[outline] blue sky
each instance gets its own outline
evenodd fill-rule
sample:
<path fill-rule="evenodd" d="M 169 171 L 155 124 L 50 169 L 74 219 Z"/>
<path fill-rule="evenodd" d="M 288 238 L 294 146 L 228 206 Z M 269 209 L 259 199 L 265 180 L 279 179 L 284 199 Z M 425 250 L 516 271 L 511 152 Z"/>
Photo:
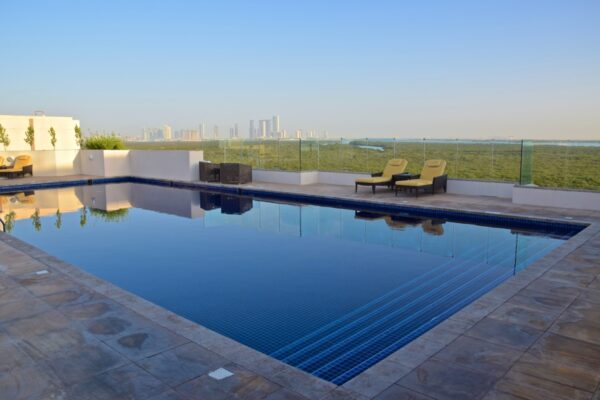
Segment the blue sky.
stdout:
<path fill-rule="evenodd" d="M 236 121 L 245 134 L 249 120 L 281 115 L 282 128 L 328 130 L 332 136 L 461 137 L 507 137 L 600 139 L 600 1 L 509 1 L 203 1 L 22 1 L 0 2 L 0 114 L 28 114 L 35 110 L 45 110 L 48 115 L 72 115 L 80 119 L 85 130 L 103 130 L 131 134 L 141 133 L 141 128 L 168 124 L 176 128 L 193 128 L 200 122 L 219 125 L 224 133 Z"/>

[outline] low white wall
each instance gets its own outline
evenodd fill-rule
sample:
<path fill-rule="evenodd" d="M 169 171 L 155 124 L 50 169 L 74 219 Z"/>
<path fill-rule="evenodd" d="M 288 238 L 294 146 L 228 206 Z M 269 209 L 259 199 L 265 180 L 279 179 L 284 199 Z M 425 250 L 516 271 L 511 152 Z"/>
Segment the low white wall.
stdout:
<path fill-rule="evenodd" d="M 535 187 L 521 186 L 515 186 L 513 190 L 512 201 L 517 204 L 554 207 L 574 209 L 600 211 L 600 192 L 592 191 L 568 190 L 552 189 Z"/>
<path fill-rule="evenodd" d="M 197 181 L 199 177 L 199 168 L 198 163 L 203 160 L 203 151 L 155 151 L 133 150 L 81 150 L 81 174 L 107 177 L 126 176 L 135 176 L 147 178 L 165 179 L 189 181 Z"/>
<path fill-rule="evenodd" d="M 252 177 L 253 181 L 259 182 L 272 183 L 282 184 L 301 185 L 302 181 L 301 172 L 283 171 L 265 170 L 257 169 L 253 169 L 252 173 Z"/>
<path fill-rule="evenodd" d="M 447 192 L 453 194 L 483 196 L 490 196 L 511 199 L 513 194 L 514 183 L 501 182 L 468 180 L 452 179 L 448 179 Z"/>

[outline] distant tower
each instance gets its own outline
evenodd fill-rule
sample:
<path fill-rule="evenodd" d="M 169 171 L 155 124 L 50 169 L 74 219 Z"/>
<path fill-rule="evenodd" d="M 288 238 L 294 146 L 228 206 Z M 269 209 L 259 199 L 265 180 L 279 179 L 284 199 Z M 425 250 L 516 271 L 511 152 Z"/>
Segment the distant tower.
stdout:
<path fill-rule="evenodd" d="M 163 130 L 163 136 L 164 140 L 168 141 L 172 140 L 172 129 L 170 126 L 166 125 L 164 125 Z"/>
<path fill-rule="evenodd" d="M 199 139 L 202 140 L 205 136 L 206 132 L 205 131 L 205 125 L 204 123 L 200 123 L 199 126 Z"/>
<path fill-rule="evenodd" d="M 302 131 L 303 130 L 300 129 L 296 130 L 296 139 L 302 139 Z"/>
<path fill-rule="evenodd" d="M 280 134 L 280 138 L 285 139 L 287 138 L 287 131 L 284 129 L 283 129 Z"/>
<path fill-rule="evenodd" d="M 219 137 L 219 129 L 217 125 L 214 125 L 213 130 L 213 135 L 214 139 L 218 139 Z"/>
<path fill-rule="evenodd" d="M 249 127 L 249 132 L 248 136 L 251 140 L 252 139 L 256 136 L 255 135 L 254 120 L 250 120 Z"/>
<path fill-rule="evenodd" d="M 271 123 L 273 121 L 269 120 L 265 120 L 266 122 L 266 136 L 270 138 L 274 136 Z"/>
<path fill-rule="evenodd" d="M 239 138 L 239 132 L 238 123 L 235 123 L 234 126 L 234 136 L 235 138 Z"/>
<path fill-rule="evenodd" d="M 229 137 L 230 139 L 234 138 L 234 128 L 232 127 L 230 127 L 229 132 Z"/>
<path fill-rule="evenodd" d="M 273 136 L 279 136 L 280 130 L 280 119 L 278 115 L 274 115 L 272 119 L 272 126 Z"/>
<path fill-rule="evenodd" d="M 263 139 L 267 138 L 267 132 L 268 134 L 267 126 L 268 120 L 259 120 L 259 138 Z"/>

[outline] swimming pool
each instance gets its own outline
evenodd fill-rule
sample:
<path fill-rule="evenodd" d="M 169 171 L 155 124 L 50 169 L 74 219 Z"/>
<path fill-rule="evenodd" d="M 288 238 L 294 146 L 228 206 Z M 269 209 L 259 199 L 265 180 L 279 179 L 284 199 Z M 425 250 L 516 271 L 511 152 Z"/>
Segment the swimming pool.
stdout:
<path fill-rule="evenodd" d="M 118 183 L 0 194 L 3 221 L 11 234 L 89 272 L 202 325 L 324 379 L 341 384 L 381 360 L 561 244 L 580 230 L 580 226 L 541 224 L 507 219 L 469 216 L 456 220 L 400 212 L 382 212 L 371 209 L 352 209 L 259 200 L 255 198 L 135 183 Z"/>

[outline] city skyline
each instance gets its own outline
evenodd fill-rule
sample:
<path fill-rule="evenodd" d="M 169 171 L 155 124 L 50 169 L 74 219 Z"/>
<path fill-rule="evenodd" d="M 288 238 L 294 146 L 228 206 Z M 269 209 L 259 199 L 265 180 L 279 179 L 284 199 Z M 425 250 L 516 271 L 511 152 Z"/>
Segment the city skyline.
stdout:
<path fill-rule="evenodd" d="M 600 139 L 600 73 L 600 3 L 596 1 L 550 1 L 458 2 L 432 1 L 413 3 L 379 0 L 368 4 L 354 1 L 258 2 L 231 1 L 200 3 L 177 1 L 165 3 L 107 1 L 102 3 L 40 2 L 9 2 L 3 5 L 3 32 L 0 37 L 5 62 L 0 65 L 0 114 L 28 114 L 40 109 L 51 115 L 72 115 L 81 120 L 84 131 L 114 131 L 124 135 L 138 134 L 143 127 L 161 127 L 166 123 L 177 129 L 198 129 L 198 121 L 210 121 L 203 136 L 220 126 L 219 137 L 229 137 L 229 129 L 237 122 L 240 137 L 247 129 L 248 120 L 266 118 L 275 111 L 284 117 L 288 137 L 298 129 L 328 131 L 332 137 L 465 138 Z M 22 16 L 27 15 L 27 29 L 23 29 Z"/>

